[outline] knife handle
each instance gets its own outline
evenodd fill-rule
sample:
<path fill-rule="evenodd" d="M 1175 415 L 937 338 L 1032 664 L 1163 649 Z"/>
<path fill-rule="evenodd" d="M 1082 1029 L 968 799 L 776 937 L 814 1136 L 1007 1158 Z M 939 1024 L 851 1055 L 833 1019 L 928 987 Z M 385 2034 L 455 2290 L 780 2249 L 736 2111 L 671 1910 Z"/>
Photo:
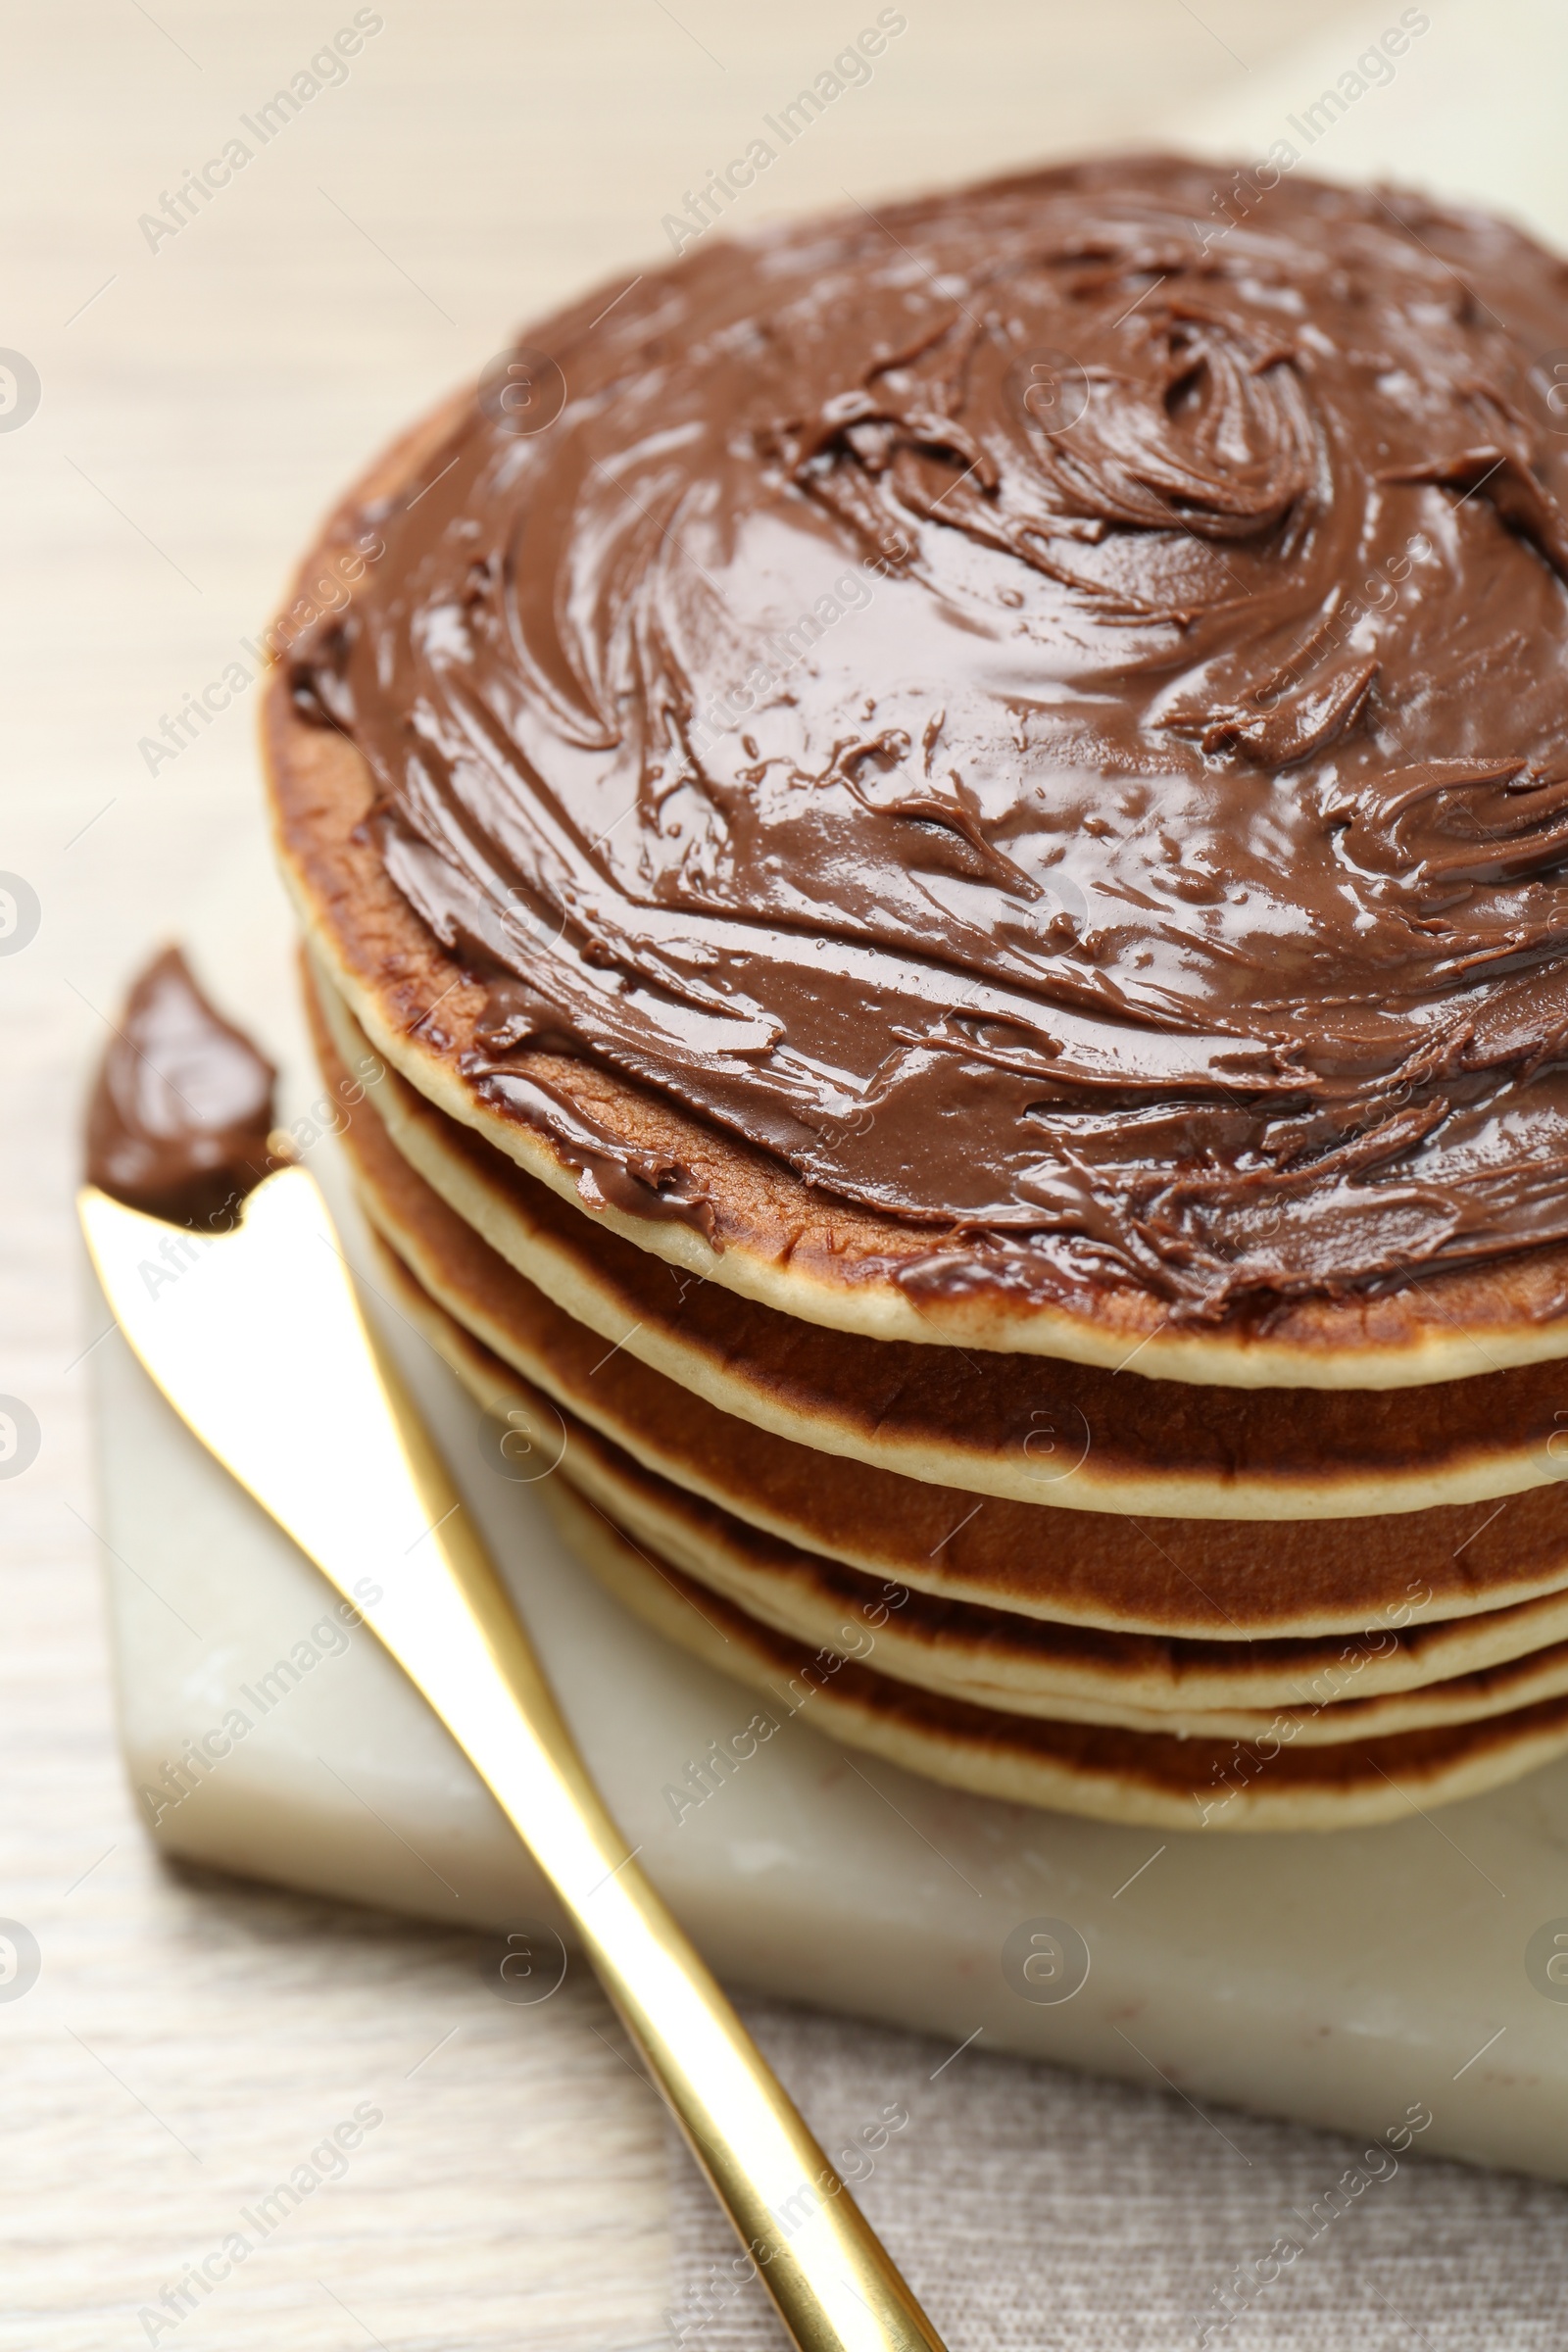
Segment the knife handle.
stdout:
<path fill-rule="evenodd" d="M 597 1791 L 498 1575 L 392 1365 L 378 1352 L 378 1374 L 430 1526 L 434 1554 L 405 1605 L 395 1592 L 368 1616 L 373 1628 L 425 1695 L 492 1790 L 567 1912 L 595 1968 L 796 2343 L 806 2352 L 942 2352 L 936 2332 L 711 1975 L 641 1869 Z"/>

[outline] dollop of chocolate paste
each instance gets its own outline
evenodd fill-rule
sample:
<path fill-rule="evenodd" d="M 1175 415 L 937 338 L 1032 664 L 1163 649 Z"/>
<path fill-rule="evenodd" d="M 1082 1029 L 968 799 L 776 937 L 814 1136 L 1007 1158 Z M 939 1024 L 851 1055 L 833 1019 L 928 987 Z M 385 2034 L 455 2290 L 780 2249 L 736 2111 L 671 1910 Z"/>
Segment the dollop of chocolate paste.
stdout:
<path fill-rule="evenodd" d="M 168 949 L 136 980 L 99 1072 L 86 1118 L 87 1180 L 133 1207 L 186 1226 L 221 1232 L 236 1223 L 244 1198 L 276 1164 L 267 1147 L 273 1120 L 275 1070 L 243 1033 L 221 1017 L 200 992 L 178 948 Z"/>
<path fill-rule="evenodd" d="M 1218 1316 L 1248 1297 L 1326 1295 L 1568 1238 L 1568 268 L 1490 218 L 1290 176 L 1219 210 L 1212 169 L 1158 157 L 1077 167 L 720 243 L 529 331 L 564 374 L 565 405 L 544 430 L 483 392 L 376 523 L 390 549 L 345 613 L 321 622 L 293 666 L 300 708 L 348 731 L 376 778 L 386 869 L 436 935 L 495 987 L 495 1016 L 469 1076 L 502 1108 L 529 1043 L 565 1044 L 777 1155 L 814 1189 L 939 1232 L 911 1280 L 1049 1291 L 1052 1266 L 1149 1285 L 1181 1316 Z"/>

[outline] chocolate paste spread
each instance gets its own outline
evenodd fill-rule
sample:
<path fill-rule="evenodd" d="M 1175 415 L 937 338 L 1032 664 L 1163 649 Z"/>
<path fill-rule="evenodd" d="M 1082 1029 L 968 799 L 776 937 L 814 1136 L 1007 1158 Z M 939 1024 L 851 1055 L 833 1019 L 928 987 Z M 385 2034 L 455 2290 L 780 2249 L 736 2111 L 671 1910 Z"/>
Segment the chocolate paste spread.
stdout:
<path fill-rule="evenodd" d="M 105 1058 L 89 1104 L 86 1139 L 87 1180 L 135 1208 L 192 1227 L 221 1230 L 233 1224 L 244 1198 L 276 1163 L 268 1154 L 276 1072 L 245 1036 L 220 1016 L 201 994 L 178 949 L 170 948 L 139 975 Z"/>
<path fill-rule="evenodd" d="M 302 645 L 293 674 L 300 708 L 348 731 L 374 774 L 387 871 L 441 941 L 495 987 L 473 1084 L 526 1119 L 529 1045 L 578 1051 L 778 1156 L 818 1191 L 934 1230 L 918 1280 L 1033 1287 L 1054 1260 L 1153 1288 L 1179 1315 L 1218 1315 L 1250 1295 L 1319 1296 L 1568 1238 L 1568 269 L 1489 218 L 1286 177 L 1216 208 L 1211 169 L 1158 158 L 1085 165 L 702 249 L 529 332 L 565 378 L 565 404 L 544 430 L 482 393 L 400 496 L 375 510 L 389 557 Z"/>

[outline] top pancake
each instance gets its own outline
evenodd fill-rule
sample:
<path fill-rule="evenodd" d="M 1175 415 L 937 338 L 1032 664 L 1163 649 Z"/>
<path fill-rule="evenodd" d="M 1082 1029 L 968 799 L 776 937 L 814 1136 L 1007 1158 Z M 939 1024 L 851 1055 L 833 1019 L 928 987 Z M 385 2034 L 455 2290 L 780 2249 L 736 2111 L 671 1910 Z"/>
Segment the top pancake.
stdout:
<path fill-rule="evenodd" d="M 308 716 L 281 681 L 271 692 L 266 733 L 285 867 L 313 942 L 375 1044 L 411 1083 L 626 1240 L 807 1322 L 887 1339 L 1059 1355 L 1137 1374 L 1242 1386 L 1374 1388 L 1460 1378 L 1568 1353 L 1564 1188 L 1555 1178 L 1556 787 L 1537 771 L 1537 741 L 1560 736 L 1546 658 L 1563 623 L 1562 565 L 1568 558 L 1547 463 L 1526 447 L 1523 338 L 1563 296 L 1553 264 L 1511 231 L 1411 214 L 1294 180 L 1184 285 L 1199 258 L 1182 224 L 1205 176 L 1197 166 L 1087 167 L 906 209 L 893 240 L 845 222 L 651 274 L 589 342 L 605 303 L 596 299 L 534 332 L 565 372 L 560 421 L 524 451 L 490 412 L 464 398 L 415 433 L 377 466 L 327 527 L 279 640 L 300 641 L 292 678 Z M 722 561 L 705 537 L 700 570 L 726 564 L 720 608 L 695 616 L 721 648 L 729 615 L 756 609 L 760 543 L 859 561 L 853 488 L 900 500 L 911 522 L 913 557 L 903 554 L 876 575 L 891 626 L 856 640 L 863 698 L 887 717 L 920 692 L 945 694 L 978 784 L 934 772 L 895 809 L 871 770 L 825 781 L 801 822 L 829 823 L 854 917 L 800 880 L 816 852 L 777 835 L 777 858 L 798 893 L 786 940 L 762 858 L 723 914 L 658 870 L 644 808 L 615 848 L 594 779 L 580 807 L 542 740 L 593 671 L 598 583 L 579 581 L 579 662 L 550 665 L 531 636 L 568 609 L 550 568 L 614 541 L 631 596 L 654 576 L 659 547 L 605 527 L 595 480 L 650 511 L 594 437 L 615 406 L 605 386 L 627 376 L 638 397 L 673 367 L 695 400 L 721 347 L 744 376 L 743 337 L 703 333 L 734 323 L 759 285 L 825 289 L 772 506 L 758 491 Z M 816 969 L 824 1006 L 848 972 L 872 974 L 840 1042 L 851 1060 L 874 1049 L 887 1006 L 920 994 L 866 891 L 896 878 L 877 845 L 939 833 L 987 874 L 1022 857 L 1019 811 L 1043 796 L 1092 881 L 1097 909 L 1164 906 L 1158 918 L 1102 925 L 1093 955 L 1007 900 L 1001 918 L 919 934 L 935 1028 L 912 1048 L 906 1013 L 881 1036 L 899 1086 L 882 1070 L 870 1129 L 773 1102 L 775 1049 L 766 1039 L 816 1035 L 801 941 L 836 944 Z M 1137 429 L 1159 439 L 1161 478 L 1186 481 L 1181 514 L 1089 512 L 1084 498 L 1109 495 L 1101 411 L 1069 448 L 1015 416 L 987 332 L 968 344 L 957 375 L 954 322 L 888 254 L 905 246 L 951 262 L 942 302 L 956 286 L 1018 322 L 1067 249 L 1043 226 L 1092 218 L 1098 241 L 1073 247 L 1071 293 L 1094 382 L 1126 379 Z M 1021 610 L 1025 646 L 1059 625 L 1064 600 L 1098 631 L 1100 746 L 1085 766 L 1052 705 L 1043 752 L 1004 823 L 985 780 L 975 695 L 984 700 L 960 631 L 932 668 L 931 599 Z M 718 1076 L 708 1045 L 671 1057 L 638 958 L 636 929 L 675 908 L 720 1032 L 730 945 L 745 924 L 775 923 L 738 997 L 797 1011 L 758 1034 Z M 1032 1099 L 1019 1112 L 1054 1135 L 1075 1087 L 1107 1104 L 1050 1164 L 1071 1166 L 1096 1215 L 987 1192 L 999 1103 L 1023 1081 Z M 1371 539 L 1353 540 L 1356 564 L 1395 527 L 1437 552 L 1417 623 L 1396 592 L 1355 622 L 1355 695 L 1329 692 L 1346 665 L 1313 632 L 1319 609 L 1341 611 L 1338 565 L 1358 515 Z M 1372 398 L 1345 292 L 1359 271 L 1393 389 L 1377 392 L 1378 466 L 1353 450 L 1352 479 L 1334 471 L 1326 432 L 1346 401 Z M 613 902 L 625 955 L 567 910 L 545 921 L 539 872 L 509 880 L 549 798 L 562 855 L 598 905 Z M 845 688 L 842 659 L 814 655 L 738 738 L 763 774 L 775 722 L 811 730 Z M 1235 614 L 1314 649 L 1298 684 L 1249 710 Z M 738 496 L 739 445 L 757 422 L 740 390 L 718 439 L 694 420 L 688 442 L 712 454 L 669 462 L 711 505 Z M 1146 1133 L 1154 1173 L 1170 1151 L 1153 1264 L 1104 1172 Z M 1158 821 L 1117 834 L 1133 775 L 1156 775 L 1180 871 L 1174 914 L 1146 870 Z M 420 711 L 381 710 L 372 651 L 422 612 Z M 1103 601 L 1113 567 L 1164 563 L 1173 572 L 1110 662 Z M 1264 350 L 1241 281 L 1293 289 L 1323 320 L 1310 365 L 1278 321 Z M 460 639 L 528 648 L 535 689 L 441 666 Z M 1204 691 L 1232 696 L 1223 725 L 1211 710 L 1197 734 L 1174 682 L 1172 647 L 1184 632 L 1207 655 Z M 915 345 L 849 365 L 852 320 L 904 301 Z M 1028 1047 L 999 992 L 1020 985 L 1006 960 L 1027 933 L 1040 1017 Z M 629 687 L 576 749 L 603 743 L 610 765 L 650 714 Z M 1395 746 L 1373 677 L 1409 689 L 1417 665 L 1431 691 L 1406 697 L 1428 740 Z M 1455 269 L 1485 266 L 1490 299 L 1511 323 L 1485 331 L 1453 301 Z M 910 1102 L 934 1104 L 930 1133 L 955 1135 L 940 1171 L 922 1173 L 921 1122 L 900 1124 Z M 464 799 L 472 776 L 501 760 L 513 800 Z M 522 483 L 533 500 L 526 564 L 509 539 Z M 1478 383 L 1502 387 L 1480 423 L 1465 405 Z M 1102 294 L 1144 321 L 1117 340 Z M 1054 1222 L 1064 1230 L 1023 1246 L 1003 1230 Z M 1150 701 L 1150 662 L 1172 684 L 1157 716 Z M 698 661 L 668 611 L 644 613 Z M 949 1003 L 951 974 L 973 960 L 973 986 Z M 895 1139 L 909 1134 L 910 1167 L 890 1173 Z M 1385 962 L 1373 979 L 1364 959 L 1366 921 Z M 1060 808 L 1049 803 L 1064 765 L 1077 779 Z M 734 807 L 761 789 L 723 773 Z M 1489 660 L 1502 697 L 1471 691 Z M 1017 503 L 1045 483 L 1045 520 Z M 358 542 L 359 577 L 350 591 L 341 558 Z M 507 908 L 535 929 L 525 955 Z M 476 551 L 466 574 L 450 575 L 465 545 Z M 888 663 L 924 665 L 897 686 Z M 624 989 L 583 977 L 622 969 Z"/>
<path fill-rule="evenodd" d="M 874 1341 L 813 1327 L 665 1265 L 596 1226 L 385 1068 L 330 985 L 317 979 L 307 989 L 318 1054 L 340 1088 L 352 1070 L 368 1074 L 374 1118 L 409 1168 L 391 1173 L 393 1189 L 416 1200 L 426 1186 L 482 1240 L 489 1268 L 469 1278 L 484 1312 L 502 1314 L 513 1268 L 578 1322 L 718 1409 L 804 1446 L 914 1478 L 1047 1508 L 1217 1519 L 1315 1520 L 1426 1510 L 1559 1485 L 1565 1473 L 1561 1369 L 1552 1363 L 1382 1395 L 1284 1390 L 1205 1392 L 1187 1384 L 1140 1382 L 1055 1360 Z M 429 1228 L 432 1204 L 425 1200 L 412 1218 Z M 355 1151 L 372 1148 L 362 1120 Z"/>

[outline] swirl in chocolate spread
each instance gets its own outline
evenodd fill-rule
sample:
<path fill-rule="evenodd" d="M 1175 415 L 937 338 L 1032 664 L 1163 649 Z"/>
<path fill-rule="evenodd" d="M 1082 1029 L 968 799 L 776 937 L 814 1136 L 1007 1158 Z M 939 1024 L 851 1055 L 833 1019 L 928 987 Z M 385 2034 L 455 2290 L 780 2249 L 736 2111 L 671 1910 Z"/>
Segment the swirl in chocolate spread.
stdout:
<path fill-rule="evenodd" d="M 1159 158 L 1085 165 L 712 247 L 530 332 L 565 373 L 565 409 L 532 439 L 476 401 L 378 519 L 390 559 L 299 651 L 296 699 L 351 735 L 375 776 L 387 871 L 459 960 L 496 981 L 494 1019 L 469 1076 L 496 1106 L 550 1124 L 527 1094 L 529 1043 L 581 1052 L 776 1154 L 816 1190 L 932 1230 L 928 1277 L 1048 1288 L 1052 1265 L 1147 1284 L 1183 1315 L 1217 1315 L 1247 1296 L 1324 1295 L 1568 1237 L 1568 438 L 1556 437 L 1538 363 L 1568 343 L 1568 269 L 1520 234 L 1484 217 L 1288 178 L 1216 241 L 1205 168 Z"/>
<path fill-rule="evenodd" d="M 178 948 L 169 948 L 139 974 L 101 1067 L 87 1112 L 86 1179 L 129 1205 L 176 1223 L 218 1231 L 232 1227 L 244 1198 L 278 1163 L 269 1152 L 276 1073 L 248 1038 L 220 1015 L 199 990 Z"/>

